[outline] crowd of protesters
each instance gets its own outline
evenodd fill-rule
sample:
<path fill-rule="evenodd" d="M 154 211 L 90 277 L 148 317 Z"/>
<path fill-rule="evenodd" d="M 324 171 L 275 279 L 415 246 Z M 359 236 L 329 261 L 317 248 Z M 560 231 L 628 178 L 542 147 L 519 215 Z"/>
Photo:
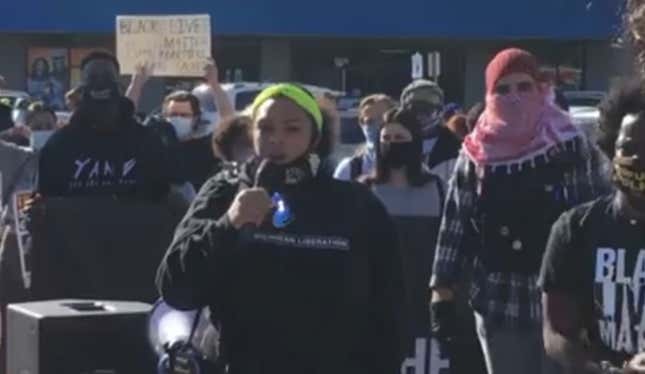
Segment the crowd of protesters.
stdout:
<path fill-rule="evenodd" d="M 169 206 L 177 219 L 155 263 L 157 294 L 140 296 L 143 302 L 159 297 L 180 311 L 209 308 L 212 325 L 218 332 L 220 370 L 236 374 L 267 373 L 406 373 L 406 358 L 416 356 L 419 341 L 437 345 L 449 359 L 452 373 L 528 374 L 587 373 L 645 373 L 645 160 L 645 85 L 639 75 L 614 88 L 601 105 L 596 139 L 573 123 L 555 83 L 546 79 L 537 56 L 516 47 L 499 50 L 482 73 L 486 88 L 481 102 L 467 111 L 447 101 L 437 82 L 417 79 L 402 89 L 400 99 L 376 92 L 361 99 L 357 121 L 365 139 L 352 156 L 333 162 L 341 122 L 333 104 L 296 83 L 277 83 L 261 91 L 249 107 L 237 114 L 219 81 L 216 61 L 205 62 L 204 83 L 192 91 L 172 92 L 161 101 L 161 109 L 141 121 L 134 115 L 152 69 L 142 64 L 124 94 L 119 86 L 120 64 L 110 53 L 94 52 L 81 62 L 82 84 L 64 96 L 72 115 L 64 124 L 43 103 L 0 104 L 0 162 L 2 217 L 0 224 L 0 304 L 30 300 L 42 295 L 61 298 L 101 297 L 103 290 L 71 287 L 84 263 L 46 265 L 51 282 L 23 282 L 25 269 L 43 269 L 43 264 L 32 264 L 55 236 L 44 225 L 66 215 L 57 205 L 90 199 L 127 206 Z M 633 0 L 627 6 L 627 22 L 640 68 L 644 63 L 645 5 Z M 120 268 L 83 274 L 86 284 L 105 285 L 121 273 L 135 272 L 144 253 L 118 252 Z M 27 208 L 21 212 L 15 196 L 28 192 Z M 147 225 L 148 236 L 158 237 L 161 226 Z M 25 226 L 32 240 L 21 242 Z"/>

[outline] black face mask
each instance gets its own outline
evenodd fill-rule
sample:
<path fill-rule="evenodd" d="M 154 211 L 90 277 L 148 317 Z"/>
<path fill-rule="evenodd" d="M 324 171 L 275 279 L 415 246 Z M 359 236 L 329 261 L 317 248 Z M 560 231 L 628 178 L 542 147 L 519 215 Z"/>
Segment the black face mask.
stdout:
<path fill-rule="evenodd" d="M 613 177 L 615 185 L 624 193 L 632 208 L 645 213 L 645 161 L 645 147 L 645 113 L 638 114 L 625 116 L 621 125 L 620 131 L 616 142 L 615 153 L 613 161 L 614 174 Z"/>
<path fill-rule="evenodd" d="M 104 61 L 93 61 L 86 67 L 84 72 L 83 94 L 79 110 L 82 114 L 83 120 L 96 128 L 109 129 L 116 127 L 119 119 L 120 111 L 120 92 L 117 79 L 110 62 Z"/>
<path fill-rule="evenodd" d="M 631 196 L 636 197 L 642 200 L 645 200 L 645 173 L 642 169 L 633 167 L 633 166 L 617 162 L 614 159 L 614 179 L 618 186 L 620 188 Z"/>
<path fill-rule="evenodd" d="M 415 142 L 409 141 L 411 142 L 386 143 L 382 143 L 380 151 L 382 160 L 388 168 L 398 169 L 406 166 L 410 167 L 420 162 L 420 147 Z"/>
<path fill-rule="evenodd" d="M 296 160 L 288 164 L 282 165 L 274 163 L 267 159 L 256 160 L 257 165 L 254 184 L 255 186 L 264 188 L 271 193 L 276 192 L 281 192 L 286 189 L 296 186 L 311 179 L 317 174 L 318 164 L 317 157 L 313 155 L 307 155 Z"/>

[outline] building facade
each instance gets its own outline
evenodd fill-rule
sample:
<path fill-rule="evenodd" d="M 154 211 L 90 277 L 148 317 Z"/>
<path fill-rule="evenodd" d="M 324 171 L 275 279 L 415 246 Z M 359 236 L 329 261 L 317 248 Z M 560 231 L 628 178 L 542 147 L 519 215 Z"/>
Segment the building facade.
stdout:
<path fill-rule="evenodd" d="M 13 89 L 63 90 L 77 84 L 80 60 L 87 51 L 94 49 L 115 50 L 115 19 L 117 15 L 182 14 L 210 13 L 213 33 L 213 54 L 217 60 L 223 80 L 268 81 L 297 81 L 339 89 L 355 95 L 383 92 L 396 96 L 411 79 L 411 54 L 439 52 L 441 57 L 441 74 L 438 79 L 449 100 L 469 105 L 483 98 L 484 70 L 488 61 L 498 50 L 510 46 L 524 47 L 538 55 L 544 66 L 559 74 L 561 83 L 572 89 L 606 90 L 614 79 L 628 73 L 631 64 L 628 52 L 614 45 L 621 33 L 620 4 L 614 0 L 492 0 L 486 1 L 464 0 L 439 1 L 419 0 L 401 0 L 397 2 L 329 0 L 323 3 L 305 3 L 293 0 L 248 0 L 244 1 L 198 0 L 170 1 L 121 0 L 97 2 L 23 0 L 19 2 L 0 2 L 0 11 L 4 16 L 0 26 L 0 71 Z M 189 85 L 185 80 L 156 78 L 147 87 L 143 106 L 149 109 L 160 102 L 162 93 L 174 88 Z M 57 75 L 62 87 L 40 87 L 36 76 L 44 69 L 43 56 L 48 62 L 50 72 Z"/>

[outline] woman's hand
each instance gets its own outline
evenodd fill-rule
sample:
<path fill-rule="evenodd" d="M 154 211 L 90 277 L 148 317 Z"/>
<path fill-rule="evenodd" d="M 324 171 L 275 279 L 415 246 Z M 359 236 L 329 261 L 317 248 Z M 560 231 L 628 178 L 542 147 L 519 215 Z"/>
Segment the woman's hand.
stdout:
<path fill-rule="evenodd" d="M 236 229 L 240 229 L 244 226 L 248 224 L 259 226 L 263 223 L 273 206 L 272 200 L 266 190 L 262 188 L 252 188 L 241 191 L 236 197 L 227 213 L 229 220 Z"/>

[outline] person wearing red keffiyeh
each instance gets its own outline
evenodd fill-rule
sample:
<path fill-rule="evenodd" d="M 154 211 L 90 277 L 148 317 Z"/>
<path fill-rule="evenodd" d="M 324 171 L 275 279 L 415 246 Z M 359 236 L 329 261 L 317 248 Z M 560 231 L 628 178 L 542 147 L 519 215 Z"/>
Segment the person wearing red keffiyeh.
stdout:
<path fill-rule="evenodd" d="M 477 122 L 474 132 L 465 139 L 465 152 L 478 164 L 493 164 L 532 158 L 546 149 L 579 136 L 578 130 L 572 123 L 569 116 L 547 99 L 547 93 L 540 84 L 540 75 L 537 61 L 534 56 L 520 49 L 507 49 L 496 56 L 489 65 L 486 71 L 486 109 Z"/>
<path fill-rule="evenodd" d="M 609 181 L 601 172 L 598 152 L 571 122 L 567 114 L 556 107 L 548 98 L 535 57 L 528 52 L 515 48 L 502 51 L 491 61 L 486 71 L 486 106 L 471 134 L 466 137 L 449 187 L 438 240 L 431 281 L 433 332 L 441 341 L 449 341 L 455 336 L 454 292 L 466 264 L 473 267 L 470 295 L 477 325 L 477 331 L 489 374 L 521 373 L 525 374 L 558 373 L 558 368 L 545 354 L 542 339 L 540 292 L 536 281 L 551 226 L 562 212 L 575 205 L 592 200 L 609 187 Z"/>

